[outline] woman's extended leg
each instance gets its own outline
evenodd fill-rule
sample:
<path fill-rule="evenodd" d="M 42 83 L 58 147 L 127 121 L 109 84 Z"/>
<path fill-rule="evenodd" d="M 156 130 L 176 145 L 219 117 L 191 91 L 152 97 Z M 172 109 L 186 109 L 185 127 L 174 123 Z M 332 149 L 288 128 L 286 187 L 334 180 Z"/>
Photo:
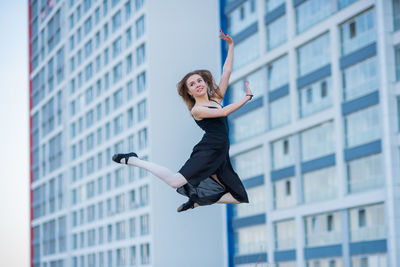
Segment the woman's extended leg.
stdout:
<path fill-rule="evenodd" d="M 178 172 L 179 173 L 174 173 L 167 168 L 165 167 L 152 162 L 142 160 L 136 157 L 131 156 L 128 160 L 128 165 L 130 165 L 146 169 L 147 170 L 162 180 L 169 185 L 174 188 L 178 188 L 182 186 L 187 183 L 187 181 L 183 175 Z M 120 163 L 121 163 L 125 164 L 125 160 L 126 159 L 122 158 Z"/>

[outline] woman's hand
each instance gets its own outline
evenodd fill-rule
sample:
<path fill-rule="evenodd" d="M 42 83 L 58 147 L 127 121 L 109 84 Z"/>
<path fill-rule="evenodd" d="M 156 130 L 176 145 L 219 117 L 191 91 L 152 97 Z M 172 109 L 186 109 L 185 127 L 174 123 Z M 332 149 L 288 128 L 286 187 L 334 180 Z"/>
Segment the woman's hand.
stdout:
<path fill-rule="evenodd" d="M 253 94 L 251 90 L 248 85 L 250 83 L 247 81 L 246 80 L 245 85 L 246 96 L 250 96 L 249 100 L 251 100 L 253 96 Z"/>
<path fill-rule="evenodd" d="M 219 38 L 223 40 L 228 43 L 229 46 L 233 45 L 233 41 L 231 37 L 227 34 L 224 34 L 222 30 L 220 28 L 220 34 Z"/>

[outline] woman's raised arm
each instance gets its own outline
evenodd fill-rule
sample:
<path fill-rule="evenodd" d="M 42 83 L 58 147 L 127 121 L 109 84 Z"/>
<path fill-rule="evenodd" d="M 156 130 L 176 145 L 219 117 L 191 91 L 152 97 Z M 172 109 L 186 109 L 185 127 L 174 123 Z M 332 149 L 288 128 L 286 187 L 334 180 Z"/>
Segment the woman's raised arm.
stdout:
<path fill-rule="evenodd" d="M 224 96 L 227 89 L 229 83 L 229 79 L 232 71 L 233 62 L 234 50 L 234 44 L 232 39 L 228 34 L 224 34 L 221 29 L 219 38 L 225 41 L 228 45 L 228 51 L 226 59 L 223 67 L 223 71 L 221 79 L 216 92 L 221 98 L 221 100 Z"/>

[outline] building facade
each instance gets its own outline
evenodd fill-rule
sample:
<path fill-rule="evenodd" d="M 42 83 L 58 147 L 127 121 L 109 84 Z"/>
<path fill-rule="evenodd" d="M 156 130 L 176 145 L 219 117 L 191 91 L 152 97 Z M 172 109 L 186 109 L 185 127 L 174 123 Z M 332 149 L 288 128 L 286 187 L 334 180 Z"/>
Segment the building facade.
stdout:
<path fill-rule="evenodd" d="M 248 80 L 255 97 L 238 111 L 230 115 L 232 163 L 249 191 L 250 204 L 227 207 L 227 243 L 228 255 L 226 267 L 275 266 L 283 267 L 400 266 L 400 162 L 399 158 L 400 104 L 400 47 L 400 0 L 227 0 L 221 2 L 221 25 L 235 40 L 235 57 L 227 104 L 244 97 L 244 81 Z"/>
<path fill-rule="evenodd" d="M 200 209 L 195 213 L 176 214 L 176 207 L 186 200 L 165 184 L 142 169 L 116 164 L 110 160 L 113 154 L 134 151 L 142 158 L 158 163 L 177 171 L 189 156 L 193 146 L 202 135 L 176 91 L 176 84 L 186 73 L 197 68 L 207 68 L 217 75 L 220 71 L 220 49 L 218 37 L 219 7 L 217 1 L 100 0 L 29 0 L 30 155 L 31 203 L 31 267 L 46 267 L 183 266 L 222 266 L 226 253 L 224 247 L 223 206 L 216 205 L 207 209 Z"/>

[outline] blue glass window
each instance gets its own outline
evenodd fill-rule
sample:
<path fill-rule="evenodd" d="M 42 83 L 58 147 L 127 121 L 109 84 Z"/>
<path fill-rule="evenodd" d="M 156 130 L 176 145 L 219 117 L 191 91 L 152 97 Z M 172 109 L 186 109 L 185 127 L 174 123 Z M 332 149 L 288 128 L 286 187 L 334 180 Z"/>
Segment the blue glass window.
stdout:
<path fill-rule="evenodd" d="M 231 12 L 227 15 L 228 27 L 227 31 L 229 35 L 233 36 L 244 30 L 249 26 L 256 22 L 257 21 L 256 2 L 255 0 L 248 0 L 236 8 Z"/>
<path fill-rule="evenodd" d="M 321 21 L 326 18 L 332 14 L 334 10 L 334 6 L 331 0 L 308 0 L 296 7 L 296 23 L 297 27 L 296 28 L 298 33 L 302 32 Z"/>
<path fill-rule="evenodd" d="M 230 120 L 231 142 L 236 143 L 255 136 L 265 132 L 266 128 L 266 119 L 265 112 L 263 107 L 254 110 L 246 113 L 245 114 Z"/>
<path fill-rule="evenodd" d="M 299 90 L 300 113 L 300 117 L 305 117 L 314 113 L 325 109 L 331 107 L 333 103 L 332 89 L 332 85 L 331 76 L 323 79 L 306 86 L 300 89 Z"/>
<path fill-rule="evenodd" d="M 373 141 L 379 139 L 381 136 L 381 131 L 379 115 L 380 114 L 379 105 L 375 105 L 375 106 L 352 113 L 345 117 L 345 125 L 346 147 L 351 147 L 359 145 Z"/>
<path fill-rule="evenodd" d="M 233 70 L 236 70 L 241 67 L 253 61 L 258 58 L 260 53 L 259 48 L 259 34 L 258 32 L 235 45 L 235 59 L 233 63 Z"/>
<path fill-rule="evenodd" d="M 345 101 L 348 101 L 354 99 L 372 92 L 378 89 L 379 83 L 378 75 L 377 70 L 377 61 L 375 56 L 371 58 L 367 59 L 360 62 L 343 70 L 343 97 Z"/>
<path fill-rule="evenodd" d="M 267 82 L 268 91 L 273 91 L 289 83 L 289 77 L 288 68 L 289 70 L 288 58 L 287 56 L 283 56 L 268 65 L 268 84 Z"/>
<path fill-rule="evenodd" d="M 281 16 L 281 17 L 277 19 L 271 23 L 267 25 L 267 50 L 271 50 L 286 42 L 287 40 L 287 21 L 286 16 Z"/>
<path fill-rule="evenodd" d="M 347 163 L 348 185 L 348 191 L 351 193 L 361 192 L 369 190 L 377 189 L 382 187 L 384 183 L 384 179 L 382 165 L 382 154 L 376 154 L 358 159 L 352 160 Z"/>
<path fill-rule="evenodd" d="M 271 143 L 271 165 L 272 165 L 271 169 L 274 170 L 281 169 L 289 166 L 294 165 L 294 158 L 295 154 L 294 147 L 294 140 L 293 136 L 289 136 L 282 139 L 280 139 Z"/>
<path fill-rule="evenodd" d="M 291 117 L 290 98 L 288 94 L 287 96 L 279 98 L 279 99 L 269 103 L 269 120 L 270 128 L 273 129 L 287 124 L 291 122 Z"/>
<path fill-rule="evenodd" d="M 327 33 L 322 35 L 302 46 L 298 48 L 297 54 L 298 64 L 298 75 L 302 76 L 328 64 L 330 61 L 330 41 L 329 34 Z"/>
<path fill-rule="evenodd" d="M 341 25 L 341 45 L 342 55 L 346 55 L 363 47 L 376 41 L 376 32 L 374 18 L 375 14 L 374 9 L 367 11 Z"/>
<path fill-rule="evenodd" d="M 335 152 L 334 124 L 330 121 L 304 131 L 300 133 L 301 145 L 301 157 L 303 162 L 307 161 L 327 155 Z"/>
<path fill-rule="evenodd" d="M 304 201 L 307 203 L 320 201 L 332 199 L 336 198 L 338 193 L 338 182 L 336 170 L 336 166 L 332 166 L 303 174 L 304 191 L 303 192 L 304 196 Z M 340 241 L 341 236 L 339 236 Z"/>
<path fill-rule="evenodd" d="M 232 164 L 235 170 L 242 180 L 255 177 L 256 176 L 264 174 L 264 165 L 263 147 L 258 147 L 253 149 L 246 151 L 236 155 L 232 159 Z"/>

